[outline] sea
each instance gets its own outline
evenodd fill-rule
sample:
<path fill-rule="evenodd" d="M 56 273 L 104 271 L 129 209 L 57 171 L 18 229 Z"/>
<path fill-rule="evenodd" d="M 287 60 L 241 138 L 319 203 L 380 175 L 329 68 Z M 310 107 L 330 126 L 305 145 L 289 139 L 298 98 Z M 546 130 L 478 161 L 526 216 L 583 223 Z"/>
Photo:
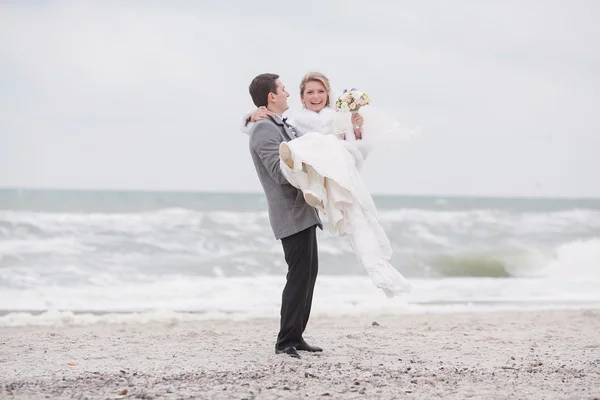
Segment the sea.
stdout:
<path fill-rule="evenodd" d="M 54 325 L 67 324 L 172 322 L 203 319 L 278 318 L 286 271 L 281 243 L 273 238 L 266 211 L 266 200 L 262 194 L 180 192 L 1 189 L 0 194 L 0 326 Z M 375 287 L 358 263 L 345 239 L 320 230 L 318 236 L 320 262 L 312 314 L 327 316 L 430 313 L 481 312 L 600 307 L 600 199 L 498 198 L 432 196 L 374 196 L 381 222 L 395 250 L 391 262 L 414 286 L 410 294 L 389 299 Z"/>

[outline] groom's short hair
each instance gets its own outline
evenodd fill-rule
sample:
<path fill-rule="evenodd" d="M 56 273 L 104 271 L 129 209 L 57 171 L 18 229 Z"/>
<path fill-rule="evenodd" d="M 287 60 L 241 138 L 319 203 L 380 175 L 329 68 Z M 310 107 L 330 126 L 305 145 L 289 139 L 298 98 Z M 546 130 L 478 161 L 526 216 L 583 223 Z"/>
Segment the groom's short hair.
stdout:
<path fill-rule="evenodd" d="M 271 73 L 265 73 L 257 76 L 253 79 L 249 87 L 249 91 L 253 101 L 256 107 L 267 106 L 268 104 L 268 96 L 270 92 L 277 94 L 277 86 L 276 81 L 279 77 L 279 75 Z"/>

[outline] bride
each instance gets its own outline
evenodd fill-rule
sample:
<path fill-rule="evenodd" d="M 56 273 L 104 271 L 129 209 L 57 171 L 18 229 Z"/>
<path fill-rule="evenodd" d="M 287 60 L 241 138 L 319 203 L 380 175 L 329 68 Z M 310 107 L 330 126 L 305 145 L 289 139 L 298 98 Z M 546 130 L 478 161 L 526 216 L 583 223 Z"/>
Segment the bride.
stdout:
<path fill-rule="evenodd" d="M 389 240 L 377 219 L 377 211 L 372 198 L 359 172 L 377 134 L 373 123 L 356 112 L 350 119 L 347 113 L 336 112 L 331 105 L 329 80 L 322 73 L 312 72 L 304 76 L 300 85 L 301 100 L 304 109 L 293 114 L 289 124 L 295 130 L 297 137 L 291 141 L 282 143 L 280 148 L 281 170 L 291 184 L 302 190 L 307 203 L 327 214 L 329 231 L 347 239 L 358 260 L 377 287 L 389 297 L 410 291 L 411 285 L 388 261 L 393 254 Z M 268 117 L 271 112 L 262 108 L 246 116 L 242 131 L 249 134 L 255 121 Z"/>

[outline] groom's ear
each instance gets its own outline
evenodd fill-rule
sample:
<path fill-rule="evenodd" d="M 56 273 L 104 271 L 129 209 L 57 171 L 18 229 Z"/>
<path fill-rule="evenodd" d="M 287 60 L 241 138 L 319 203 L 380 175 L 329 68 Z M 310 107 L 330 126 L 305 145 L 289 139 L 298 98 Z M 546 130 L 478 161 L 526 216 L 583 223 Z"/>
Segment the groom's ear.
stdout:
<path fill-rule="evenodd" d="M 267 98 L 268 102 L 275 102 L 275 93 L 271 92 L 269 92 Z"/>

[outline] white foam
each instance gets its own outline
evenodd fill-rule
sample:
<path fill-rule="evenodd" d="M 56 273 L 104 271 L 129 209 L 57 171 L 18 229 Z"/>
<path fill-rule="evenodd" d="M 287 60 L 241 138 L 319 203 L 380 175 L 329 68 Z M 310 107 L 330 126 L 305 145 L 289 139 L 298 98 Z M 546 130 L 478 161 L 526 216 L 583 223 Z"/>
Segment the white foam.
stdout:
<path fill-rule="evenodd" d="M 133 213 L 48 213 L 0 211 L 3 229 L 0 244 L 0 310 L 50 310 L 49 319 L 86 320 L 78 315 L 58 314 L 56 310 L 107 312 L 143 311 L 143 315 L 129 318 L 167 318 L 164 313 L 193 312 L 195 318 L 211 315 L 247 317 L 277 315 L 286 268 L 280 243 L 273 239 L 265 212 L 199 212 L 183 208 Z M 404 312 L 434 307 L 462 309 L 468 304 L 494 303 L 493 307 L 504 304 L 550 304 L 554 307 L 580 302 L 596 302 L 600 290 L 600 210 L 582 210 L 522 213 L 494 210 L 444 211 L 406 209 L 380 212 L 380 218 L 394 245 L 394 263 L 407 277 L 428 276 L 427 264 L 432 275 L 444 274 L 443 269 L 457 265 L 464 275 L 476 275 L 476 268 L 494 270 L 486 276 L 510 276 L 516 279 L 412 279 L 415 289 L 404 301 L 388 301 L 356 267 L 346 240 L 319 232 L 320 272 L 315 299 L 315 313 Z M 440 268 L 433 262 L 447 263 Z"/>
<path fill-rule="evenodd" d="M 0 253 L 5 254 L 18 254 L 22 255 L 34 253 L 48 253 L 64 255 L 72 255 L 81 254 L 87 251 L 93 250 L 92 246 L 82 244 L 78 238 L 74 236 L 66 236 L 68 237 L 38 238 L 8 239 L 0 241 Z"/>
<path fill-rule="evenodd" d="M 0 326 L 49 325 L 71 325 L 101 323 L 125 323 L 172 322 L 219 318 L 234 318 L 278 317 L 282 290 L 285 279 L 282 275 L 232 278 L 166 278 L 158 282 L 131 284 L 127 282 L 112 286 L 92 286 L 73 288 L 39 288 L 35 290 L 7 290 L 0 301 L 0 309 L 16 311 L 0 318 Z M 364 276 L 324 276 L 318 278 L 313 306 L 313 315 L 337 316 L 371 314 L 394 314 L 428 312 L 464 312 L 499 309 L 520 309 L 524 307 L 555 308 L 574 306 L 600 306 L 599 280 L 574 281 L 569 279 L 553 280 L 528 278 L 457 278 L 412 280 L 413 291 L 406 296 L 389 299 Z M 39 316 L 29 311 L 42 312 Z"/>
<path fill-rule="evenodd" d="M 160 210 L 130 213 L 56 213 L 0 210 L 0 220 L 15 225 L 22 224 L 39 229 L 46 234 L 82 233 L 87 234 L 105 230 L 141 235 L 159 231 L 185 230 L 191 233 L 198 233 L 209 224 L 211 228 L 218 228 L 219 232 L 232 238 L 256 234 L 263 235 L 268 224 L 267 212 L 236 212 L 214 211 L 205 212 L 176 208 Z M 459 232 L 477 225 L 492 227 L 501 231 L 508 230 L 511 234 L 560 233 L 564 230 L 568 231 L 587 232 L 600 230 L 600 211 L 576 209 L 565 211 L 543 212 L 525 212 L 521 213 L 498 210 L 485 209 L 462 211 L 449 211 L 414 209 L 407 208 L 399 210 L 383 210 L 379 212 L 379 217 L 383 224 L 399 223 L 411 226 L 415 225 L 439 227 L 443 226 L 448 234 L 454 231 Z"/>
<path fill-rule="evenodd" d="M 570 230 L 574 229 L 587 231 L 600 229 L 600 210 L 585 210 L 577 209 L 564 211 L 542 212 L 513 212 L 489 209 L 479 209 L 460 211 L 444 211 L 406 208 L 399 210 L 387 210 L 378 212 L 380 219 L 385 222 L 397 222 L 407 224 L 424 224 L 434 226 L 444 225 L 449 227 L 468 228 L 478 224 L 493 226 L 498 229 L 511 229 L 515 234 L 523 233 L 547 232 L 551 233 L 558 232 L 562 229 Z"/>
<path fill-rule="evenodd" d="M 144 312 L 95 314 L 91 313 L 75 313 L 71 311 L 58 311 L 52 310 L 40 313 L 18 312 L 10 313 L 4 316 L 0 317 L 0 326 L 11 327 L 34 326 L 73 326 L 99 324 L 146 324 L 151 323 L 172 324 L 180 322 L 203 320 L 207 318 L 212 319 L 224 318 L 225 314 L 204 315 L 176 312 L 167 310 L 161 311 Z"/>
<path fill-rule="evenodd" d="M 566 278 L 577 281 L 581 280 L 596 279 L 600 279 L 600 237 L 586 240 L 579 240 L 561 245 L 555 250 L 556 258 L 547 265 L 543 272 L 546 276 L 558 279 L 562 279 Z"/>

